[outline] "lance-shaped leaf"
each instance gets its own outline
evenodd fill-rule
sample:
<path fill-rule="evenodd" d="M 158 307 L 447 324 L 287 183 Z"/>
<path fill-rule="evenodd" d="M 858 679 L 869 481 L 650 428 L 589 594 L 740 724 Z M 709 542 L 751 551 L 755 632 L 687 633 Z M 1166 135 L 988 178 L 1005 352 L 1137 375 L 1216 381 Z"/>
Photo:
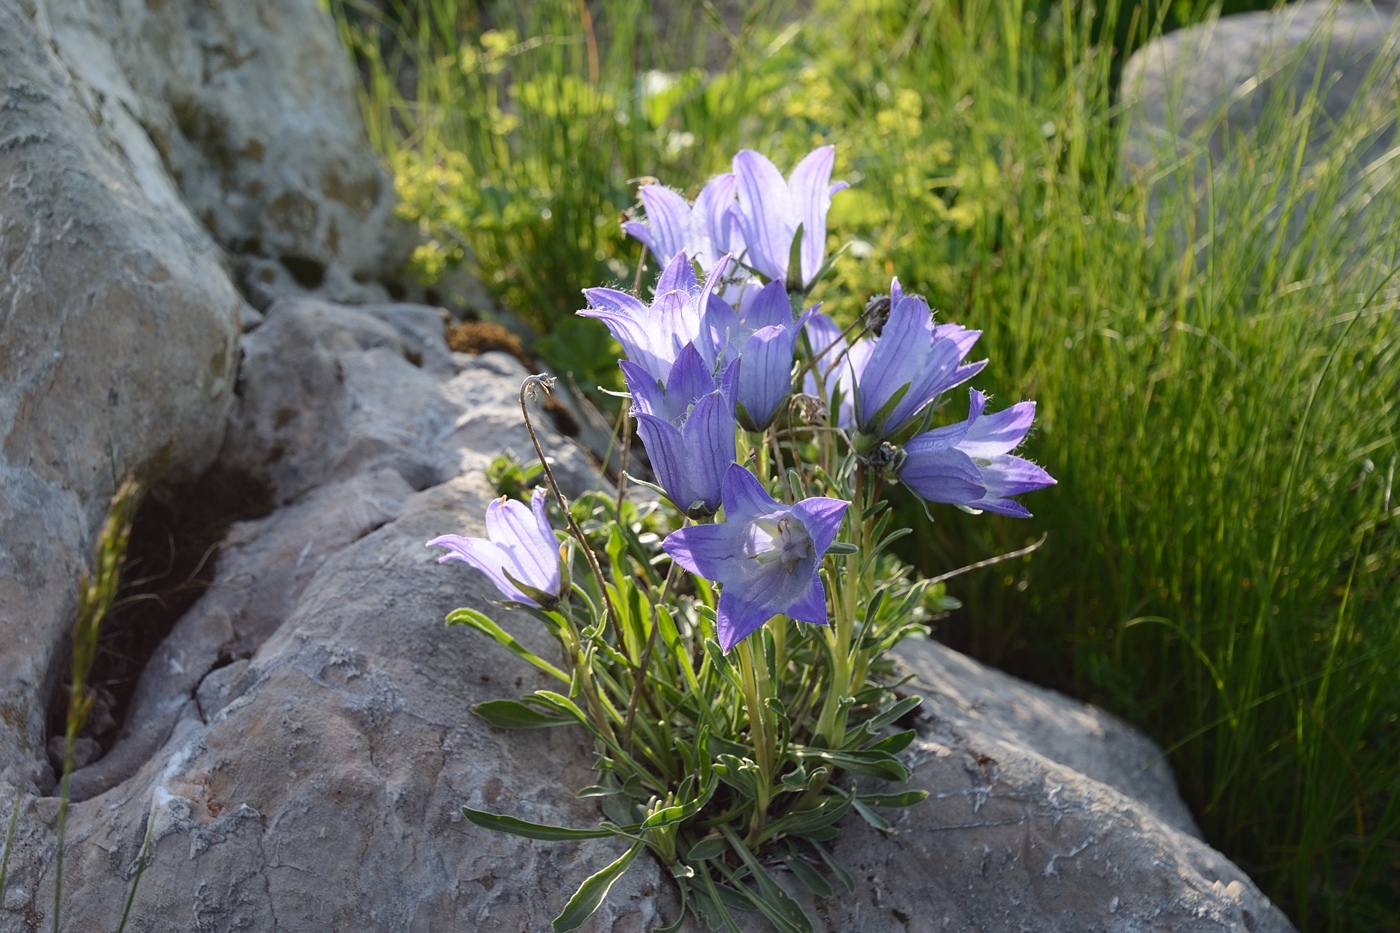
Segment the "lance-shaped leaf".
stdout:
<path fill-rule="evenodd" d="M 601 905 L 612 885 L 623 875 L 642 848 L 644 844 L 639 840 L 613 863 L 586 879 L 566 905 L 560 915 L 552 921 L 553 933 L 564 933 L 578 929 Z"/>

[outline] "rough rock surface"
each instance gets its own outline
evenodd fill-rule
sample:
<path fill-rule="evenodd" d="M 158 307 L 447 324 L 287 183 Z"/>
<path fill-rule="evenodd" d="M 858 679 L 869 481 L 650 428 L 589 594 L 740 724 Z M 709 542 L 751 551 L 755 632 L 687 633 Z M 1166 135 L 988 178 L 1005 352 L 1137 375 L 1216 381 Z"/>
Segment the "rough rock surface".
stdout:
<path fill-rule="evenodd" d="M 245 337 L 245 381 L 220 459 L 257 472 L 286 505 L 231 530 L 215 581 L 148 667 L 125 742 L 77 775 L 89 797 L 71 809 L 67 882 L 75 892 L 64 921 L 82 929 L 109 916 L 122 896 L 152 807 L 155 814 L 153 852 L 133 908 L 146 929 L 239 928 L 298 931 L 338 928 L 544 930 L 577 883 L 617 855 L 615 843 L 543 844 L 479 831 L 456 816 L 461 803 L 546 821 L 589 826 L 599 814 L 569 791 L 589 783 L 590 750 L 573 730 L 497 733 L 469 714 L 469 704 L 541 686 L 540 676 L 475 632 L 445 629 L 440 619 L 458 604 L 489 606 L 490 586 L 469 567 L 437 564 L 422 542 L 443 531 L 477 532 L 491 491 L 479 473 L 487 457 L 517 440 L 515 392 L 526 371 L 512 357 L 449 354 L 427 308 L 334 309 L 306 300 L 275 304 L 262 327 Z M 916 779 L 935 799 L 905 814 L 899 837 L 883 838 L 853 821 L 835 849 L 862 882 L 857 894 L 812 904 L 823 929 L 1098 929 L 1285 930 L 1289 927 L 1241 872 L 1199 841 L 1154 745 L 1102 712 L 1000 675 L 933 643 L 914 643 L 902 655 L 931 699 L 913 754 Z M 0 929 L 45 921 L 53 877 L 53 799 L 26 797 Z M 669 918 L 678 906 L 657 865 L 643 859 L 621 882 L 590 929 L 643 930 Z M 588 477 L 582 454 L 543 424 L 545 440 L 566 476 Z M 551 650 L 528 617 L 504 622 L 539 651 Z"/>
<path fill-rule="evenodd" d="M 28 771 L 28 750 L 42 745 L 44 703 L 55 653 L 72 623 L 78 570 L 87 556 L 116 481 L 130 471 L 188 477 L 208 466 L 221 440 L 237 367 L 237 327 L 242 300 L 220 270 L 218 253 L 184 209 L 171 209 L 145 195 L 137 163 L 98 139 L 76 86 L 31 21 L 9 3 L 0 3 L 0 439 L 0 736 L 0 772 Z"/>
<path fill-rule="evenodd" d="M 471 704 L 532 689 L 541 676 L 475 632 L 444 627 L 442 617 L 460 604 L 490 609 L 493 592 L 480 573 L 459 564 L 440 565 L 422 542 L 442 532 L 482 534 L 487 463 L 504 449 L 528 456 L 516 395 L 526 371 L 511 355 L 450 353 L 439 311 L 400 303 L 351 308 L 303 297 L 270 301 L 321 266 L 323 295 L 377 296 L 359 280 L 393 261 L 382 237 L 387 187 L 365 209 L 372 159 L 352 112 L 343 67 L 316 1 L 0 0 L 0 374 L 0 626 L 0 814 L 20 814 L 0 907 L 0 931 L 48 929 L 52 923 L 58 803 L 45 765 L 44 704 L 58 675 L 57 645 L 71 620 L 73 583 L 116 476 L 159 463 L 176 479 L 208 466 L 270 490 L 271 513 L 232 525 L 221 542 L 213 581 L 147 664 L 113 748 L 75 773 L 64 870 L 63 929 L 109 929 L 119 915 L 148 825 L 152 844 L 129 930 L 545 930 L 579 882 L 621 852 L 613 840 L 551 845 L 488 833 L 459 818 L 462 803 L 553 823 L 592 825 L 599 813 L 571 791 L 591 782 L 592 750 L 575 730 L 498 733 L 470 714 Z M 1200 842 L 1155 746 L 1113 717 L 998 674 L 932 643 L 912 643 L 901 654 L 930 700 L 909 755 L 932 800 L 904 814 L 892 840 L 852 820 L 835 851 L 859 879 L 858 892 L 810 904 L 820 930 L 1289 930 L 1288 924 L 1237 869 Z M 638 932 L 674 919 L 678 903 L 661 869 L 642 858 L 615 888 L 589 929 Z M 536 424 L 566 486 L 575 492 L 597 482 L 588 458 L 540 416 Z M 232 255 L 263 315 L 247 308 L 218 264 Z M 552 648 L 526 615 L 501 620 L 537 651 Z M 272 210 L 287 191 L 298 209 Z"/>
<path fill-rule="evenodd" d="M 910 785 L 929 790 L 929 800 L 903 812 L 892 838 L 850 818 L 829 850 L 858 880 L 855 895 L 818 900 L 789 884 L 828 930 L 1136 931 L 1153 930 L 1287 931 L 1293 927 L 1241 870 L 1199 839 L 1156 747 L 1133 729 L 1096 709 L 991 670 L 937 643 L 922 641 L 901 645 L 900 658 L 917 677 L 912 685 L 927 697 L 917 739 L 907 752 L 916 773 Z"/>
<path fill-rule="evenodd" d="M 175 180 L 180 198 L 229 253 L 239 283 L 259 309 L 279 295 L 313 292 L 340 300 L 388 300 L 380 281 L 396 277 L 411 243 L 393 216 L 393 185 L 369 145 L 358 113 L 353 74 L 329 15 L 319 4 L 294 0 L 107 2 L 100 0 L 35 0 L 38 26 L 76 78 L 83 101 L 101 127 L 128 150 L 141 152 L 150 192 L 165 188 L 164 173 Z"/>
<path fill-rule="evenodd" d="M 1155 185 L 1187 185 L 1193 199 L 1204 201 L 1210 178 L 1220 182 L 1238 171 L 1239 141 L 1249 146 L 1254 130 L 1276 118 L 1275 111 L 1297 114 L 1316 86 L 1319 104 L 1312 111 L 1302 179 L 1307 180 L 1310 167 L 1326 159 L 1343 159 L 1350 190 L 1328 196 L 1351 212 L 1342 223 L 1355 227 L 1375 189 L 1394 182 L 1394 160 L 1383 158 L 1393 144 L 1400 73 L 1400 41 L 1395 4 L 1307 0 L 1282 9 L 1233 15 L 1168 34 L 1134 53 L 1124 68 L 1121 84 L 1126 129 L 1123 156 L 1128 173 L 1159 178 Z M 1283 204 L 1293 192 L 1284 183 L 1277 200 Z"/>

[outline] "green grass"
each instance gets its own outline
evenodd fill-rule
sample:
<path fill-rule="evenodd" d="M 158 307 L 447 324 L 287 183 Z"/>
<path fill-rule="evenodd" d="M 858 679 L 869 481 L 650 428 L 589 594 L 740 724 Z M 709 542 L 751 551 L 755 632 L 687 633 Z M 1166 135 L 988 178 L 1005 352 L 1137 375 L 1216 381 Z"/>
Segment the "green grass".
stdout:
<path fill-rule="evenodd" d="M 1097 701 L 1143 726 L 1168 749 L 1182 789 L 1212 843 L 1240 864 L 1306 930 L 1400 928 L 1400 556 L 1396 385 L 1400 372 L 1395 238 L 1383 226 L 1400 208 L 1395 178 L 1382 179 L 1366 213 L 1348 193 L 1346 156 L 1378 118 L 1358 111 L 1336 128 L 1323 163 L 1303 162 L 1310 121 L 1268 112 L 1256 134 L 1238 135 L 1211 181 L 1162 187 L 1149 225 L 1147 186 L 1170 172 L 1124 179 L 1114 84 L 1122 59 L 1096 37 L 1138 44 L 1166 17 L 1186 23 L 1205 16 L 1208 4 L 1176 3 L 1142 15 L 1109 3 L 1093 22 L 1052 3 L 821 1 L 798 23 L 763 5 L 730 37 L 708 22 L 658 35 L 638 2 L 595 3 L 590 26 L 575 2 L 535 3 L 532 22 L 484 23 L 469 5 L 437 0 L 420 13 L 394 12 L 387 27 L 351 8 L 341 19 L 367 74 L 366 112 L 375 139 L 397 168 L 407 210 L 437 241 L 418 258 L 424 275 L 472 258 L 503 303 L 540 328 L 551 361 L 596 381 L 612 378 L 610 347 L 572 316 L 582 286 L 631 280 L 641 251 L 616 231 L 642 174 L 694 191 L 742 145 L 762 149 L 784 168 L 817 143 L 837 144 L 837 176 L 856 183 L 834 205 L 831 229 L 859 242 L 818 297 L 847 317 L 895 274 L 955 321 L 984 330 L 981 349 L 993 361 L 978 383 L 1007 402 L 1036 398 L 1039 428 L 1027 448 L 1061 483 L 1029 500 L 1031 523 L 945 513 L 907 554 L 931 574 L 1050 536 L 1034 556 L 962 577 L 950 586 L 966 607 L 937 633 L 947 642 L 1028 677 Z M 420 68 L 410 99 L 400 98 L 381 47 L 402 49 Z M 675 76 L 666 91 L 648 95 L 645 72 L 656 67 Z M 1191 178 L 1188 152 L 1174 178 Z"/>

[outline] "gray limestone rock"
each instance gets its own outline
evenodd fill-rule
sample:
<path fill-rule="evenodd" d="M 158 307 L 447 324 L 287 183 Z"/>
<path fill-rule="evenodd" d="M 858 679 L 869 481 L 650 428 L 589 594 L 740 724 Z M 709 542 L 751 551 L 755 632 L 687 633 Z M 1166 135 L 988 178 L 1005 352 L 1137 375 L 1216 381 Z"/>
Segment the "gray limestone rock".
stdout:
<path fill-rule="evenodd" d="M 1317 203 L 1328 209 L 1311 220 L 1329 236 L 1366 241 L 1393 237 L 1397 163 L 1393 156 L 1400 85 L 1400 37 L 1394 3 L 1307 1 L 1281 9 L 1230 16 L 1168 34 L 1136 52 L 1123 69 L 1121 92 L 1125 128 L 1123 162 L 1127 174 L 1151 181 L 1151 220 L 1165 222 L 1182 247 L 1205 245 L 1210 229 L 1230 238 L 1241 236 L 1240 211 L 1267 218 L 1265 225 L 1303 220 Z M 1258 132 L 1274 136 L 1303 127 L 1308 131 L 1300 167 L 1286 166 L 1286 178 L 1262 177 L 1251 192 L 1235 192 L 1236 178 L 1254 178 L 1246 168 L 1263 144 Z M 1186 216 L 1159 216 L 1167 196 L 1200 206 Z M 1275 188 L 1263 210 L 1250 199 Z M 1300 222 L 1286 233 L 1283 243 L 1297 242 Z M 1214 219 L 1206 205 L 1216 202 Z M 1384 216 L 1366 218 L 1371 210 Z"/>
<path fill-rule="evenodd" d="M 79 569 L 88 559 L 114 486 L 130 471 L 173 479 L 193 476 L 208 466 L 218 449 L 233 396 L 241 299 L 221 271 L 218 254 L 185 210 L 152 200 L 145 192 L 139 159 L 101 138 L 80 92 L 31 19 L 8 2 L 0 2 L 0 337 L 0 620 L 0 771 L 19 781 L 43 743 L 44 704 L 75 607 Z"/>
<path fill-rule="evenodd" d="M 579 882 L 621 853 L 613 841 L 553 845 L 493 834 L 459 818 L 461 804 L 564 825 L 593 826 L 601 815 L 572 792 L 593 781 L 589 744 L 579 730 L 499 733 L 469 713 L 471 704 L 544 686 L 541 675 L 474 631 L 444 628 L 442 617 L 460 604 L 488 610 L 532 649 L 552 657 L 554 646 L 530 617 L 491 609 L 493 590 L 481 574 L 461 564 L 438 564 L 423 542 L 443 532 L 478 534 L 491 492 L 480 472 L 491 453 L 520 441 L 515 393 L 526 372 L 507 355 L 470 357 L 447 352 L 436 312 L 404 305 L 352 310 L 300 299 L 273 305 L 263 326 L 243 338 L 247 381 L 231 420 L 220 463 L 261 474 L 282 505 L 265 518 L 233 525 L 223 546 L 214 583 L 148 665 L 123 741 L 78 774 L 86 796 L 70 812 L 65 924 L 79 930 L 103 923 L 123 898 L 148 821 L 153 820 L 152 854 L 132 909 L 143 930 L 254 929 L 545 930 Z M 1288 924 L 1240 871 L 1200 841 L 1157 749 L 1135 730 L 1095 709 L 1009 678 L 930 642 L 910 642 L 900 656 L 929 702 L 908 756 L 931 800 L 901 815 L 892 838 L 849 819 L 833 850 L 858 879 L 856 893 L 813 901 L 782 868 L 774 869 L 824 930 L 1288 930 Z M 54 868 L 54 798 L 25 796 L 0 930 L 48 923 Z M 643 930 L 672 920 L 680 906 L 659 865 L 643 857 L 619 883 L 588 930 Z M 541 436 L 563 475 L 596 483 L 584 455 L 544 423 Z"/>
<path fill-rule="evenodd" d="M 379 282 L 396 277 L 411 245 L 393 216 L 393 184 L 369 144 L 359 114 L 353 74 L 330 17 L 320 4 L 303 0 L 100 2 L 96 0 L 36 0 L 38 25 L 75 77 L 84 104 L 123 147 L 140 151 L 146 190 L 161 203 L 182 201 L 229 253 L 237 278 L 251 301 L 261 308 L 279 295 L 316 293 L 344 301 L 383 301 L 389 297 Z"/>

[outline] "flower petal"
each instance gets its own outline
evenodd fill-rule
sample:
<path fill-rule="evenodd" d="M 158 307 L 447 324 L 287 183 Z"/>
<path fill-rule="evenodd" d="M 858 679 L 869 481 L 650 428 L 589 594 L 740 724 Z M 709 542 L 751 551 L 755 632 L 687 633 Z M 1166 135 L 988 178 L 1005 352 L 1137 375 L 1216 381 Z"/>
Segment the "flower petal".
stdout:
<path fill-rule="evenodd" d="M 717 255 L 731 252 L 730 231 L 733 223 L 731 209 L 735 201 L 736 178 L 733 173 L 724 173 L 714 178 L 702 189 L 695 202 L 693 210 L 696 225 L 708 235 L 712 252 Z M 701 264 L 707 264 L 715 257 L 706 257 Z"/>
<path fill-rule="evenodd" d="M 491 542 L 506 558 L 506 567 L 520 582 L 548 592 L 558 593 L 559 588 L 557 543 L 546 519 L 547 541 L 542 535 L 534 513 L 522 503 L 503 496 L 488 505 L 486 516 L 487 531 Z"/>
<path fill-rule="evenodd" d="M 725 654 L 737 643 L 760 628 L 770 618 L 777 613 L 766 607 L 743 600 L 726 588 L 721 594 L 717 609 L 717 619 L 716 623 L 717 635 L 722 650 Z"/>
<path fill-rule="evenodd" d="M 746 467 L 736 463 L 729 467 L 723 478 L 723 502 L 725 510 L 725 522 L 745 523 L 759 516 L 770 514 L 780 506 L 767 492 L 762 485 Z"/>
<path fill-rule="evenodd" d="M 739 374 L 738 399 L 753 423 L 752 429 L 759 430 L 766 428 L 791 389 L 794 345 L 797 331 L 790 323 L 787 327 L 769 326 L 754 332 L 748 339 L 743 349 Z"/>
<path fill-rule="evenodd" d="M 659 185 L 644 185 L 639 191 L 644 206 L 653 241 L 652 251 L 659 263 L 667 266 L 678 253 L 692 246 L 693 237 L 691 208 L 679 194 Z"/>
<path fill-rule="evenodd" d="M 736 215 L 748 250 L 746 259 L 749 266 L 769 279 L 782 280 L 786 278 L 788 257 L 796 223 L 792 220 L 788 185 L 772 162 L 754 150 L 741 150 L 733 160 L 738 206 Z"/>
<path fill-rule="evenodd" d="M 654 294 L 659 297 L 669 292 L 680 291 L 688 294 L 698 288 L 699 284 L 689 257 L 685 249 L 680 249 L 668 260 L 655 285 Z"/>
<path fill-rule="evenodd" d="M 915 493 L 928 501 L 953 504 L 969 504 L 984 497 L 987 491 L 980 471 L 972 460 L 956 448 L 910 452 L 906 445 L 906 458 L 898 472 L 899 478 Z"/>
<path fill-rule="evenodd" d="M 844 500 L 822 497 L 810 497 L 792 506 L 792 511 L 803 523 L 806 530 L 812 541 L 814 557 L 819 561 L 835 539 L 846 511 L 850 503 Z"/>
<path fill-rule="evenodd" d="M 809 585 L 797 600 L 787 608 L 786 614 L 794 619 L 814 624 L 828 624 L 828 611 L 824 587 L 818 573 L 814 571 L 811 575 Z"/>
<path fill-rule="evenodd" d="M 791 173 L 788 187 L 794 213 L 803 225 L 803 241 L 801 247 L 801 276 L 804 287 L 814 280 L 824 261 L 826 248 L 826 219 L 831 204 L 830 177 L 834 161 L 834 147 L 829 145 L 818 148 L 806 156 Z"/>
<path fill-rule="evenodd" d="M 717 510 L 721 501 L 721 489 L 724 476 L 736 458 L 734 417 L 729 402 L 720 391 L 715 391 L 700 398 L 691 410 L 683 429 L 683 441 L 688 457 L 688 474 L 692 489 L 693 499 L 681 508 L 689 511 L 696 501 L 702 502 L 705 511 L 711 513 Z"/>
<path fill-rule="evenodd" d="M 427 542 L 428 547 L 446 547 L 450 551 L 438 559 L 440 564 L 455 560 L 466 563 L 483 573 L 504 597 L 538 607 L 536 601 L 527 596 L 510 583 L 503 572 L 508 559 L 499 547 L 487 539 L 465 537 L 454 535 L 444 535 Z"/>
<path fill-rule="evenodd" d="M 721 581 L 734 578 L 737 574 L 735 565 L 745 560 L 740 551 L 742 532 L 741 527 L 727 522 L 715 524 L 691 525 L 671 533 L 662 542 L 663 549 L 687 571 L 712 580 Z"/>
<path fill-rule="evenodd" d="M 1007 454 L 1021 444 L 1033 423 L 1035 408 L 1034 401 L 1027 401 L 990 415 L 985 415 L 975 421 L 969 430 L 966 438 L 958 445 L 972 457 L 985 459 Z"/>

